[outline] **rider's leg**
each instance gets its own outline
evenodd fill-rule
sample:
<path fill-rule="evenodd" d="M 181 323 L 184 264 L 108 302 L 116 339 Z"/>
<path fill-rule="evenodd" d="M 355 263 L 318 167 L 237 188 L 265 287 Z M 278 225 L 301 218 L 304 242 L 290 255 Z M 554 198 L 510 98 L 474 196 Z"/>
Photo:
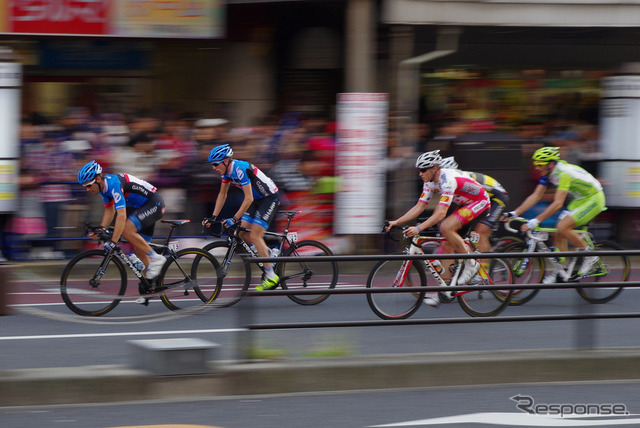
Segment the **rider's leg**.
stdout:
<path fill-rule="evenodd" d="M 577 225 L 574 219 L 570 216 L 566 216 L 557 222 L 557 228 L 558 230 L 554 239 L 557 248 L 561 249 L 562 251 L 566 251 L 566 242 L 563 242 L 564 239 L 568 240 L 576 249 L 585 249 L 589 247 L 579 234 L 574 230 Z"/>
<path fill-rule="evenodd" d="M 480 222 L 475 226 L 474 231 L 479 234 L 479 241 L 477 247 L 479 252 L 489 252 L 491 249 L 490 237 L 493 232 L 492 228 L 486 224 Z M 486 273 L 488 272 L 490 263 L 488 259 L 481 259 L 480 261 Z"/>
<path fill-rule="evenodd" d="M 143 262 L 145 266 L 149 266 L 150 260 L 148 254 L 151 248 L 147 241 L 139 234 L 135 225 L 130 219 L 127 219 L 122 235 L 123 238 L 127 241 L 134 247 L 134 251 L 138 258 Z"/>

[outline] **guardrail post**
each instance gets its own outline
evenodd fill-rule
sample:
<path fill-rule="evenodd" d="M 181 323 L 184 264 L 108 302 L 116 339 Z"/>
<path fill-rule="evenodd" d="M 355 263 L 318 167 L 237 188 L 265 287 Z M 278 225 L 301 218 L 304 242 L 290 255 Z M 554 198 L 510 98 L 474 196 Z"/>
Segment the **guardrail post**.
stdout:
<path fill-rule="evenodd" d="M 6 315 L 10 315 L 9 300 L 9 292 L 12 282 L 12 272 L 11 265 L 4 263 L 0 263 L 0 316 Z"/>
<path fill-rule="evenodd" d="M 238 307 L 238 324 L 241 329 L 237 336 L 238 340 L 237 347 L 237 358 L 241 361 L 252 359 L 251 353 L 253 348 L 253 332 L 247 327 L 253 323 L 255 307 L 255 298 L 251 296 L 245 296 L 241 301 L 237 303 Z"/>
<path fill-rule="evenodd" d="M 576 334 L 575 347 L 578 349 L 586 350 L 595 348 L 596 319 L 592 318 L 595 312 L 594 309 L 594 304 L 588 303 L 583 300 L 577 292 L 575 295 L 575 302 L 577 315 L 584 317 L 583 319 L 579 319 L 575 321 L 575 336 Z"/>

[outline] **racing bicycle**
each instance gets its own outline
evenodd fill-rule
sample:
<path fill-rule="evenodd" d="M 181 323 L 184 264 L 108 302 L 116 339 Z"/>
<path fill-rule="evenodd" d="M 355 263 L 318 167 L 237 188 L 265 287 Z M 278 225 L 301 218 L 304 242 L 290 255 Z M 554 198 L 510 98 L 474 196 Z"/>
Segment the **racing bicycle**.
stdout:
<path fill-rule="evenodd" d="M 167 258 L 157 278 L 149 280 L 145 278 L 133 259 L 118 245 L 111 251 L 96 249 L 84 251 L 71 259 L 62 272 L 60 290 L 64 302 L 69 309 L 77 314 L 85 316 L 101 316 L 111 311 L 126 297 L 128 280 L 127 267 L 139 281 L 138 288 L 139 297 L 132 294 L 131 298 L 146 306 L 150 299 L 159 298 L 165 306 L 172 310 L 198 308 L 215 300 L 220 293 L 221 283 L 216 275 L 220 264 L 209 253 L 198 248 L 189 248 L 178 250 L 177 243 L 170 240 L 175 228 L 189 222 L 189 220 L 159 220 L 171 226 L 164 244 L 149 243 L 154 250 Z M 91 232 L 99 236 L 101 241 L 109 240 L 113 229 L 105 229 L 100 226 L 92 226 L 88 221 L 85 225 L 85 235 Z M 198 263 L 193 262 L 198 256 Z"/>
<path fill-rule="evenodd" d="M 326 290 L 335 288 L 338 280 L 338 264 L 334 261 L 278 261 L 277 256 L 333 256 L 332 251 L 323 243 L 313 240 L 298 240 L 298 233 L 290 230 L 291 220 L 302 211 L 279 211 L 288 218 L 284 231 L 280 233 L 269 231 L 265 231 L 265 240 L 268 244 L 274 257 L 274 271 L 280 277 L 279 284 L 283 290 L 295 290 L 299 289 L 310 290 Z M 228 307 L 238 302 L 252 285 L 253 277 L 250 266 L 257 264 L 263 272 L 262 263 L 244 263 L 242 257 L 258 257 L 256 250 L 239 236 L 239 232 L 248 232 L 250 230 L 237 225 L 225 230 L 220 220 L 212 224 L 209 230 L 212 235 L 222 239 L 213 241 L 204 246 L 203 250 L 215 257 L 219 266 L 218 274 L 222 285 L 220 295 L 215 301 L 216 306 Z M 316 305 L 326 300 L 330 294 L 312 295 L 308 294 L 296 295 L 291 294 L 286 296 L 300 305 Z M 257 276 L 260 282 L 262 278 Z"/>
<path fill-rule="evenodd" d="M 557 282 L 596 282 L 603 281 L 615 283 L 627 282 L 630 272 L 630 262 L 628 257 L 623 255 L 601 255 L 588 273 L 578 276 L 578 270 L 582 263 L 582 257 L 570 257 L 567 261 L 566 266 L 562 266 L 552 252 L 549 258 L 533 257 L 527 257 L 511 259 L 514 276 L 517 283 L 540 283 L 549 266 L 560 268 Z M 500 251 L 507 253 L 518 253 L 548 252 L 552 250 L 544 243 L 549 240 L 549 234 L 558 232 L 556 228 L 543 227 L 539 226 L 526 232 L 526 240 L 522 242 L 515 242 L 501 247 Z M 609 302 L 622 292 L 623 287 L 609 286 L 605 287 L 577 287 L 576 291 L 587 302 L 596 304 Z M 609 241 L 595 242 L 586 225 L 575 230 L 594 251 L 614 251 L 623 249 L 619 245 Z M 511 305 L 520 305 L 532 300 L 540 290 L 540 288 L 516 290 L 511 299 Z M 527 218 L 519 217 L 511 217 L 505 224 L 505 229 L 511 232 L 519 232 L 510 224 L 514 222 L 526 222 Z"/>
<path fill-rule="evenodd" d="M 431 285 L 451 287 L 451 291 L 447 293 L 439 293 L 441 302 L 456 299 L 463 310 L 468 314 L 475 317 L 485 317 L 496 316 L 507 307 L 513 290 L 491 289 L 456 289 L 456 282 L 462 266 L 461 259 L 452 264 L 452 282 L 447 284 L 435 266 L 442 266 L 433 259 L 424 259 L 405 259 L 381 260 L 374 266 L 369 275 L 366 288 L 401 288 L 408 287 L 415 288 L 416 292 L 393 292 L 367 293 L 367 300 L 372 311 L 381 318 L 388 320 L 408 318 L 420 308 L 426 293 L 429 280 L 433 280 Z M 475 285 L 506 285 L 512 283 L 511 265 L 506 260 L 499 258 L 491 258 L 487 269 L 481 265 Z M 428 235 L 418 235 L 412 238 L 403 253 L 409 255 L 424 254 L 423 247 L 436 248 L 447 239 L 438 234 Z M 476 252 L 475 247 L 479 236 L 472 231 L 463 239 L 470 252 Z M 394 239 L 391 234 L 396 228 L 392 228 L 388 234 Z M 407 228 L 400 228 L 401 232 Z"/>

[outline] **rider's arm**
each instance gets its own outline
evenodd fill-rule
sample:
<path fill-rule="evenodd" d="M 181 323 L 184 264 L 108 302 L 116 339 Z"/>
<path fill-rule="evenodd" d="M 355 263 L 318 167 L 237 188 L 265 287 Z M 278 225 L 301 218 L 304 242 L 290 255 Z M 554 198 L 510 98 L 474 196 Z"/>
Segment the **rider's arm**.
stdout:
<path fill-rule="evenodd" d="M 109 227 L 112 223 L 116 212 L 115 208 L 113 204 L 110 205 L 106 206 L 105 207 L 105 208 L 101 222 L 101 226 L 105 229 Z"/>
<path fill-rule="evenodd" d="M 418 201 L 415 206 L 410 209 L 407 212 L 397 219 L 389 222 L 389 227 L 394 226 L 400 225 L 415 219 L 424 211 L 427 206 L 424 202 Z"/>
<path fill-rule="evenodd" d="M 517 217 L 531 208 L 539 202 L 543 196 L 547 188 L 547 186 L 542 185 L 538 184 L 532 194 L 527 197 L 514 211 Z"/>
<path fill-rule="evenodd" d="M 126 208 L 120 208 L 116 210 L 116 217 L 114 227 L 114 231 L 112 237 L 112 241 L 117 243 L 119 240 L 125 227 L 127 219 L 126 212 Z"/>
<path fill-rule="evenodd" d="M 244 195 L 244 199 L 235 216 L 236 219 L 240 219 L 245 212 L 249 209 L 254 200 L 252 188 L 251 184 L 247 184 L 242 187 Z"/>
<path fill-rule="evenodd" d="M 420 234 L 420 232 L 425 230 L 437 224 L 445 218 L 448 210 L 448 206 L 443 204 L 438 204 L 429 218 L 415 227 L 411 227 L 406 230 L 404 234 L 408 237 L 412 237 Z"/>
<path fill-rule="evenodd" d="M 544 221 L 552 215 L 558 210 L 562 208 L 566 199 L 568 192 L 565 190 L 556 190 L 553 201 L 545 210 L 536 217 L 540 222 Z"/>
<path fill-rule="evenodd" d="M 224 205 L 226 201 L 230 184 L 230 182 L 223 182 L 217 197 L 213 212 L 212 213 L 212 217 L 217 217 Z"/>

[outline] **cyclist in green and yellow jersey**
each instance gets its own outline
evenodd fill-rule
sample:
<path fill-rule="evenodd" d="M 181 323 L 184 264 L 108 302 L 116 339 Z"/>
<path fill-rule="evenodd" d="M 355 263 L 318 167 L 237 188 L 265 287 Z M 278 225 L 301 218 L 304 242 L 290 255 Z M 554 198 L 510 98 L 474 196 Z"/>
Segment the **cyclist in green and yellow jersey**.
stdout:
<path fill-rule="evenodd" d="M 568 197 L 572 197 L 566 208 L 561 212 L 557 225 L 557 232 L 554 238 L 555 246 L 562 251 L 567 251 L 566 239 L 577 249 L 592 250 L 574 229 L 578 226 L 585 225 L 605 209 L 605 198 L 602 186 L 596 178 L 580 167 L 560 160 L 559 147 L 543 147 L 535 151 L 532 157 L 534 167 L 541 175 L 539 182 L 532 194 L 527 197 L 514 211 L 509 212 L 507 216 L 517 216 L 531 208 L 540 200 L 549 185 L 556 186 L 553 202 L 538 215 L 522 226 L 521 230 L 525 231 L 536 227 L 542 222 L 564 206 Z M 597 256 L 585 257 L 579 271 L 578 276 L 587 274 L 597 260 Z M 555 283 L 558 271 L 556 270 L 544 276 L 543 283 Z"/>

